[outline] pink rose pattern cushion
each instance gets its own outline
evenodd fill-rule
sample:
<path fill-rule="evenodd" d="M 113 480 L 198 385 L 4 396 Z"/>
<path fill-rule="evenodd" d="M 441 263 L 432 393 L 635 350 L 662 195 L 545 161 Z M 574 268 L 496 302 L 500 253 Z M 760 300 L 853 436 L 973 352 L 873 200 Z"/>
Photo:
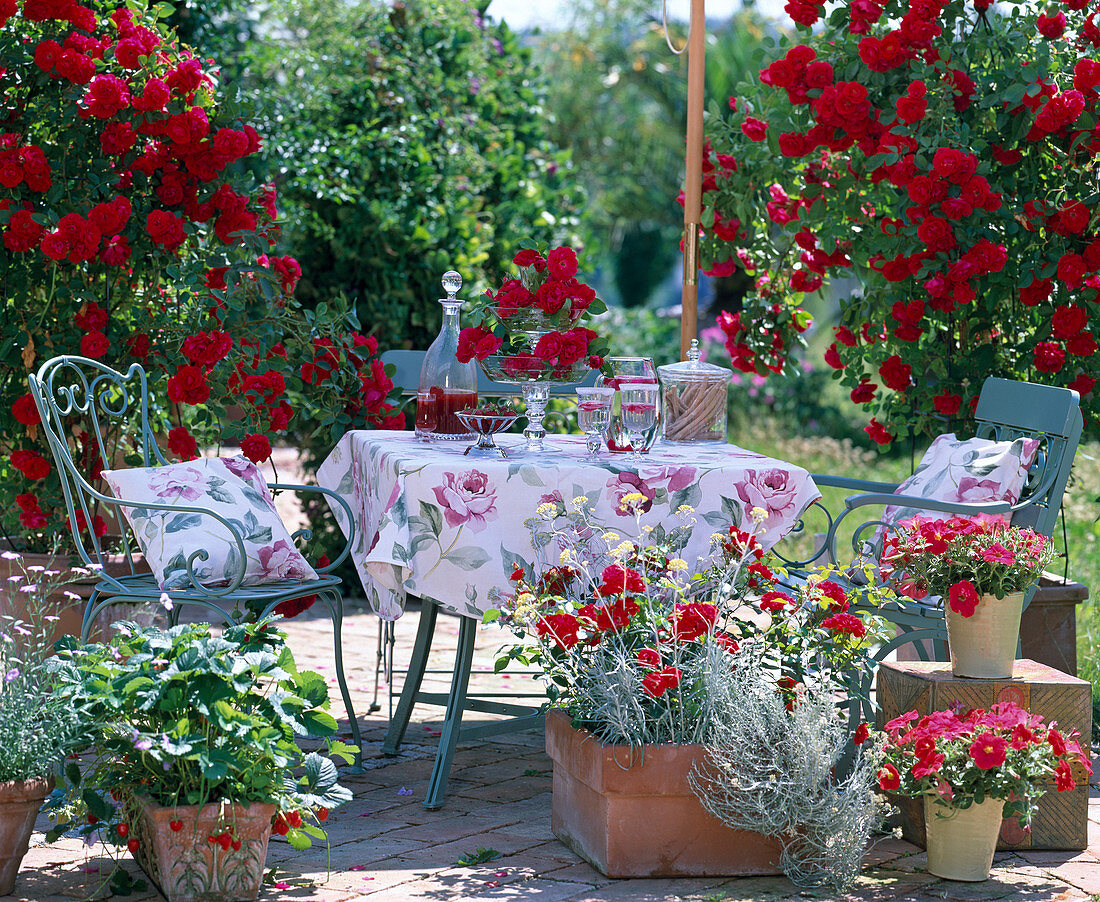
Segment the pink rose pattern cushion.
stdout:
<path fill-rule="evenodd" d="M 228 521 L 243 540 L 245 552 L 244 585 L 257 585 L 284 580 L 315 580 L 319 577 L 295 546 L 277 512 L 264 479 L 253 463 L 241 456 L 229 458 L 208 458 L 162 466 L 104 471 L 103 476 L 115 498 L 132 501 L 193 507 L 211 511 Z M 168 590 L 191 588 L 186 561 L 198 548 L 208 551 L 208 560 L 194 559 L 193 568 L 197 581 L 208 588 L 228 585 L 235 579 L 241 564 L 239 547 L 228 528 L 216 518 L 191 512 L 154 510 L 123 506 L 124 513 L 161 588 Z"/>
<path fill-rule="evenodd" d="M 926 452 L 914 473 L 895 490 L 895 494 L 914 496 L 948 502 L 979 503 L 1006 501 L 1014 504 L 1019 498 L 1039 446 L 1039 440 L 1030 438 L 999 442 L 980 438 L 958 439 L 952 432 L 937 437 Z M 951 516 L 933 511 L 891 505 L 886 507 L 883 518 L 885 522 L 893 524 L 917 516 L 931 518 Z"/>

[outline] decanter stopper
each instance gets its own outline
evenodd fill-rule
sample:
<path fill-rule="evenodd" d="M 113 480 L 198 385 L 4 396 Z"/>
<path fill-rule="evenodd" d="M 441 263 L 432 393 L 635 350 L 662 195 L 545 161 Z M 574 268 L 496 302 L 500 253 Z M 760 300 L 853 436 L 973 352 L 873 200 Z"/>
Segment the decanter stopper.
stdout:
<path fill-rule="evenodd" d="M 461 275 L 456 271 L 451 270 L 444 273 L 441 281 L 443 289 L 448 295 L 447 300 L 455 302 L 457 293 L 461 289 L 463 282 Z"/>

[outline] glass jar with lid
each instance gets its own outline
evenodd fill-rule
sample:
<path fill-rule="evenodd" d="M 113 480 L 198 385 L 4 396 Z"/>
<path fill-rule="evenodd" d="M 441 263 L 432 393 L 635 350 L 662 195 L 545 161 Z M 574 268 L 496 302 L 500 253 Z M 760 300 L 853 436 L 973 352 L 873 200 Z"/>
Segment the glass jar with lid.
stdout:
<path fill-rule="evenodd" d="M 661 414 L 662 436 L 666 441 L 678 443 L 726 442 L 728 403 L 728 388 L 732 374 L 731 370 L 700 361 L 699 341 L 692 339 L 687 361 L 657 367 L 662 388 L 662 410 Z"/>

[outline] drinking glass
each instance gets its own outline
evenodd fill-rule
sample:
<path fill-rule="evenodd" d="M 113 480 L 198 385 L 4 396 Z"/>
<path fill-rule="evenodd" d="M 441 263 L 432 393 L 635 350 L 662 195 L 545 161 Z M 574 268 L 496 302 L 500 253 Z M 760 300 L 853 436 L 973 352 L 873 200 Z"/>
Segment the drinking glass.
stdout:
<path fill-rule="evenodd" d="M 606 368 L 610 370 L 611 376 L 598 375 L 595 384 L 599 386 L 608 385 L 617 391 L 624 385 L 638 383 L 658 384 L 658 376 L 653 359 L 646 357 L 607 357 L 604 362 Z M 612 406 L 611 421 L 605 435 L 608 451 L 623 453 L 633 450 L 622 421 L 621 406 L 621 398 L 617 393 Z M 656 439 L 658 430 L 656 420 L 652 427 L 644 433 L 640 451 L 646 452 Z"/>
<path fill-rule="evenodd" d="M 643 448 L 645 433 L 656 424 L 658 385 L 651 383 L 629 383 L 620 386 L 621 404 L 623 426 L 630 440 L 631 451 L 628 459 L 635 463 L 640 463 L 639 451 Z"/>
<path fill-rule="evenodd" d="M 602 433 L 609 427 L 614 389 L 608 386 L 600 387 L 583 387 L 576 390 L 578 398 L 578 420 L 580 428 L 586 436 L 587 459 L 596 459 L 601 456 L 600 452 L 603 445 Z"/>

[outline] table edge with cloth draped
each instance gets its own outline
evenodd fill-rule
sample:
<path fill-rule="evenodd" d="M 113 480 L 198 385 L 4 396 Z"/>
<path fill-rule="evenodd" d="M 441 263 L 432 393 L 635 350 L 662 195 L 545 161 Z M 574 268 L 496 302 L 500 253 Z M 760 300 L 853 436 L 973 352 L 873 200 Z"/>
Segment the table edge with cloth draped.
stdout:
<path fill-rule="evenodd" d="M 507 589 L 514 566 L 529 567 L 538 556 L 523 521 L 535 515 L 538 505 L 553 502 L 568 508 L 579 495 L 586 495 L 595 518 L 625 537 L 637 539 L 638 520 L 621 502 L 626 495 L 645 510 L 640 523 L 669 530 L 683 524 L 682 506 L 692 507 L 695 522 L 681 556 L 690 563 L 710 552 L 712 534 L 749 521 L 753 507 L 767 512 L 757 537 L 768 548 L 790 531 L 820 494 L 806 469 L 728 444 L 675 445 L 660 442 L 636 464 L 622 454 L 586 460 L 583 436 L 553 436 L 550 442 L 557 452 L 517 455 L 504 460 L 463 456 L 467 442 L 418 442 L 409 431 L 353 431 L 345 434 L 318 470 L 317 483 L 340 494 L 350 505 L 355 519 L 356 541 L 350 553 L 372 608 L 385 621 L 401 617 L 408 594 L 419 595 L 423 603 L 413 658 L 383 751 L 395 755 L 415 702 L 439 703 L 439 697 L 419 692 L 438 608 L 461 615 L 458 652 L 436 766 L 426 807 L 440 807 L 456 740 L 507 730 L 508 722 L 461 729 L 463 708 L 509 714 L 532 709 L 465 699 L 476 627 L 486 608 L 495 607 L 498 591 Z M 346 535 L 347 515 L 335 504 L 333 514 Z"/>

